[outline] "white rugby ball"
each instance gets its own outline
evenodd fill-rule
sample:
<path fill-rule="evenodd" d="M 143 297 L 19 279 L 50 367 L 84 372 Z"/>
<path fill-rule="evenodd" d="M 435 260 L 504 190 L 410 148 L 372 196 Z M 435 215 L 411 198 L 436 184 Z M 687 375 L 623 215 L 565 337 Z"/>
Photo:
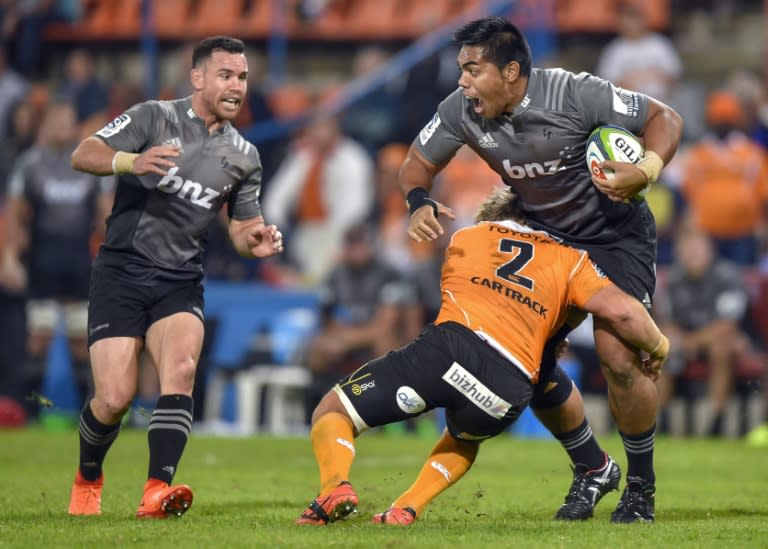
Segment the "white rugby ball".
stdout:
<path fill-rule="evenodd" d="M 601 168 L 601 163 L 606 160 L 634 163 L 640 162 L 644 155 L 644 147 L 636 136 L 622 127 L 610 125 L 604 125 L 594 129 L 588 137 L 586 153 L 586 162 L 591 174 L 601 179 L 612 179 L 614 175 L 613 170 L 606 168 Z M 649 186 L 645 186 L 636 196 L 642 197 L 647 193 Z"/>

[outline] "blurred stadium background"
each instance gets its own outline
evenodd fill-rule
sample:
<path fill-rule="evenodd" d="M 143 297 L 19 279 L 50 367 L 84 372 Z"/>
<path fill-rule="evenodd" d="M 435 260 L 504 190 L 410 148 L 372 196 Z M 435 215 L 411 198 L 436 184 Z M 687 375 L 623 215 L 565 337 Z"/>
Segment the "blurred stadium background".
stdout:
<path fill-rule="evenodd" d="M 0 152 L 0 205 L 4 204 L 14 160 L 36 139 L 35 133 L 48 103 L 61 98 L 76 104 L 81 136 L 88 135 L 138 101 L 187 95 L 192 45 L 205 35 L 226 34 L 242 38 L 249 47 L 250 97 L 237 122 L 238 129 L 259 148 L 264 166 L 263 202 L 268 223 L 278 219 L 290 247 L 303 222 L 298 212 L 271 195 L 287 179 L 295 156 L 315 145 L 340 174 L 362 173 L 346 187 L 371 197 L 361 214 L 351 221 L 374 227 L 376 256 L 392 265 L 414 292 L 401 304 L 403 326 L 409 318 L 416 327 L 429 320 L 435 309 L 434 290 L 440 282 L 429 268 L 440 258 L 441 248 L 408 244 L 402 223 L 406 213 L 394 182 L 404 149 L 432 115 L 439 101 L 455 88 L 458 75 L 450 33 L 464 21 L 490 14 L 504 15 L 521 27 L 532 45 L 535 64 L 598 73 L 609 43 L 620 35 L 622 2 L 611 0 L 0 0 L 3 52 L 0 58 Z M 196 419 L 211 429 L 244 432 L 296 433 L 305 429 L 304 389 L 310 381 L 306 352 L 326 310 L 340 314 L 344 304 L 326 302 L 325 277 L 342 261 L 336 248 L 328 248 L 326 265 L 316 257 L 243 262 L 229 248 L 222 225 L 212 228 L 207 264 L 207 339 L 198 382 Z M 768 172 L 763 169 L 768 138 L 766 3 L 758 0 L 647 0 L 635 3 L 651 33 L 665 38 L 671 47 L 653 60 L 659 49 L 640 50 L 620 61 L 627 71 L 610 79 L 647 85 L 656 80 L 655 94 L 681 112 L 687 124 L 681 151 L 648 198 L 660 226 L 659 303 L 665 302 L 664 285 L 679 262 L 674 249 L 679 232 L 697 224 L 686 154 L 704 141 L 716 122 L 728 121 L 761 150 L 756 177 L 748 183 L 756 189 L 768 189 Z M 729 239 L 712 234 L 717 258 L 732 262 L 749 302 L 734 324 L 749 344 L 728 359 L 728 405 L 720 435 L 740 437 L 765 420 L 765 351 L 768 340 L 768 190 L 754 192 L 755 218 L 738 240 L 750 247 L 748 256 L 728 257 Z M 48 354 L 48 371 L 38 396 L 18 391 L 25 360 L 17 337 L 10 337 L 0 360 L 1 392 L 43 407 L 42 424 L 51 428 L 70 425 L 81 406 L 63 333 L 58 333 Z M 710 430 L 712 369 L 705 356 L 680 357 L 671 377 L 663 429 L 673 434 L 707 434 Z M 466 223 L 475 206 L 497 180 L 473 154 L 461 152 L 438 181 L 438 196 L 459 211 L 459 223 Z M 611 431 L 602 378 L 586 327 L 574 336 L 566 364 L 587 396 L 595 432 Z M 23 340 L 23 296 L 0 287 L 4 327 L 12 326 Z M 143 408 L 152 409 L 153 385 L 149 375 L 131 421 L 141 425 Z M 515 432 L 520 436 L 544 436 L 532 420 L 523 417 Z M 355 154 L 349 165 L 335 156 L 333 147 L 344 141 Z M 729 198 L 728 186 L 744 182 L 719 181 L 717 200 Z M 659 322 L 672 322 L 671 313 L 658 306 Z M 731 102 L 712 103 L 713 92 L 723 92 Z M 318 145 L 330 133 L 331 148 Z"/>

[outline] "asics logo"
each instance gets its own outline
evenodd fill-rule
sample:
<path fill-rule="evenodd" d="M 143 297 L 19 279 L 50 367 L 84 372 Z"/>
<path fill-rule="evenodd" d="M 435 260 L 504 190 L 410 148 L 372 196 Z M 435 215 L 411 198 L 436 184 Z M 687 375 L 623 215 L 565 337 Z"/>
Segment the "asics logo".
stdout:
<path fill-rule="evenodd" d="M 430 464 L 431 467 L 439 472 L 445 479 L 449 483 L 453 480 L 450 472 L 445 466 L 440 463 L 436 461 L 431 461 Z"/>
<path fill-rule="evenodd" d="M 189 180 L 185 180 L 181 177 L 176 175 L 179 169 L 178 166 L 170 169 L 166 175 L 158 182 L 157 186 L 158 190 L 168 194 L 175 194 L 180 198 L 187 200 L 206 209 L 211 209 L 214 205 L 213 200 L 221 195 L 218 191 L 204 186 L 202 184 Z"/>
<path fill-rule="evenodd" d="M 349 441 L 343 438 L 339 437 L 336 440 L 336 442 L 343 446 L 347 448 L 352 451 L 353 457 L 355 454 L 355 448 L 353 444 Z"/>

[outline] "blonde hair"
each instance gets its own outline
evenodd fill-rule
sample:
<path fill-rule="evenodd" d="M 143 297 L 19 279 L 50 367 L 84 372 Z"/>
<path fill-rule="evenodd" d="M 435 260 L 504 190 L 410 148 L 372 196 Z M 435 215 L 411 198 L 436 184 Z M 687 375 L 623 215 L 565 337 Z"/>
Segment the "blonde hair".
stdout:
<path fill-rule="evenodd" d="M 525 220 L 519 208 L 517 194 L 507 187 L 499 187 L 494 189 L 487 199 L 481 204 L 475 213 L 473 218 L 475 222 L 512 220 L 524 224 Z"/>

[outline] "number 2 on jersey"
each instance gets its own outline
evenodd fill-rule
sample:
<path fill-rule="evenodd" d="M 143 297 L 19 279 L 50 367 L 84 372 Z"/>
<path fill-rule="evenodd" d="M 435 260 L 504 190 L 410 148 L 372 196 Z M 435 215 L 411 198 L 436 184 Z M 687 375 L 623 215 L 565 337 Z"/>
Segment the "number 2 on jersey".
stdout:
<path fill-rule="evenodd" d="M 534 246 L 529 242 L 504 238 L 500 240 L 499 249 L 502 252 L 516 254 L 513 258 L 496 269 L 496 276 L 515 284 L 525 287 L 527 289 L 532 290 L 534 285 L 534 280 L 518 274 L 532 259 L 534 254 Z"/>

